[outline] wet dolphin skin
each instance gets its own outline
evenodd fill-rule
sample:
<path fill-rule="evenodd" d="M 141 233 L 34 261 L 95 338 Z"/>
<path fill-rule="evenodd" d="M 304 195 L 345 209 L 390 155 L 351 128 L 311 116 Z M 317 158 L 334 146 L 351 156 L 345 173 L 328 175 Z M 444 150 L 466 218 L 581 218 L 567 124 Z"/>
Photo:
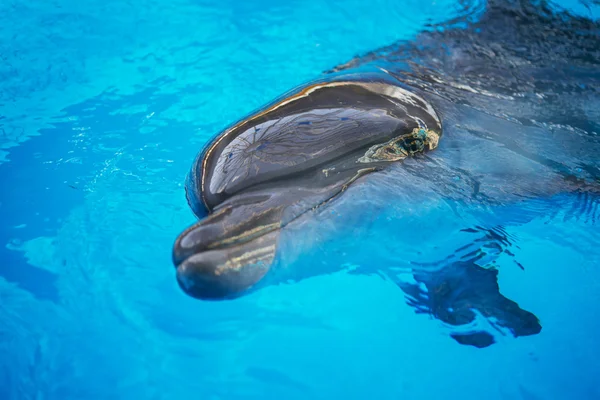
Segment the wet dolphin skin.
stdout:
<path fill-rule="evenodd" d="M 173 252 L 179 285 L 191 296 L 203 299 L 229 298 L 238 296 L 258 282 L 268 271 L 275 255 L 280 230 L 299 216 L 334 199 L 361 176 L 383 169 L 386 165 L 436 148 L 441 137 L 441 124 L 433 108 L 425 100 L 405 89 L 392 76 L 382 73 L 341 75 L 331 80 L 304 85 L 227 129 L 215 138 L 196 159 L 188 178 L 187 196 L 197 214 L 208 211 L 209 215 L 182 233 L 176 241 Z"/>

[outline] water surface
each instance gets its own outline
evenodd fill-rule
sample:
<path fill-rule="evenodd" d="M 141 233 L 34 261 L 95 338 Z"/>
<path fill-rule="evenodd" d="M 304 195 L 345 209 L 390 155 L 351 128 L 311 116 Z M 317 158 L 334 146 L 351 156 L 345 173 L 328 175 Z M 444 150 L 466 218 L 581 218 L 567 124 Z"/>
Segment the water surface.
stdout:
<path fill-rule="evenodd" d="M 502 293 L 539 317 L 543 327 L 541 334 L 516 339 L 508 334 L 486 349 L 459 345 L 447 335 L 450 327 L 426 314 L 417 314 L 397 285 L 377 274 L 356 274 L 375 251 L 382 259 L 403 261 L 396 243 L 427 242 L 421 233 L 434 226 L 450 233 L 458 224 L 445 208 L 430 208 L 398 225 L 397 208 L 382 210 L 372 224 L 376 247 L 358 249 L 350 234 L 335 245 L 338 252 L 309 252 L 302 262 L 341 271 L 286 285 L 273 286 L 233 302 L 205 303 L 186 297 L 177 287 L 170 258 L 171 246 L 180 229 L 195 220 L 183 196 L 184 177 L 197 151 L 219 130 L 284 91 L 356 56 L 400 40 L 412 40 L 423 30 L 448 20 L 456 27 L 479 20 L 486 7 L 485 2 L 350 1 L 258 2 L 139 1 L 23 2 L 7 0 L 0 5 L 0 133 L 1 158 L 0 241 L 0 397 L 10 399 L 147 398 L 151 399 L 350 398 L 416 399 L 439 398 L 544 399 L 597 398 L 599 294 L 598 210 L 595 202 L 568 196 L 530 205 L 548 210 L 547 214 L 500 232 L 510 251 L 495 258 Z M 437 248 L 429 242 L 422 252 L 432 259 L 443 258 L 456 243 L 450 238 Z M 597 19 L 599 9 L 591 3 L 562 4 L 575 14 Z"/>

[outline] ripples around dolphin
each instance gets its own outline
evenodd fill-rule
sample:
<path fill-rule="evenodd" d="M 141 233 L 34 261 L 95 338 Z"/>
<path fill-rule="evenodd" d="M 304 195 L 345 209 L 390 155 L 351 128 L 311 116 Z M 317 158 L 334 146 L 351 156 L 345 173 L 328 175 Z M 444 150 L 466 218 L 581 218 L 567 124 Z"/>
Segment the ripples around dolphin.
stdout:
<path fill-rule="evenodd" d="M 424 214 L 410 221 L 422 232 L 430 232 L 430 238 L 422 238 L 421 244 L 409 241 L 415 249 L 403 252 L 404 271 L 410 282 L 398 283 L 418 313 L 427 313 L 449 325 L 462 326 L 466 331 L 450 334 L 458 343 L 486 347 L 494 342 L 493 334 L 502 331 L 517 336 L 538 334 L 542 327 L 533 310 L 527 311 L 502 295 L 497 279 L 498 271 L 504 268 L 527 268 L 514 256 L 513 248 L 523 244 L 509 233 L 517 226 L 541 219 L 552 230 L 552 221 L 574 219 L 596 227 L 600 200 L 600 28 L 597 22 L 556 11 L 543 3 L 490 1 L 480 21 L 463 30 L 441 25 L 408 43 L 402 42 L 360 56 L 333 69 L 335 73 L 369 67 L 386 68 L 433 103 L 440 114 L 444 128 L 444 140 L 438 151 L 427 155 L 428 160 L 420 162 L 415 160 L 397 167 L 404 179 L 394 178 L 377 184 L 397 188 L 383 196 L 371 195 L 372 201 L 385 203 L 388 209 L 399 207 L 395 223 L 431 203 L 447 209 L 463 226 L 456 226 L 456 220 L 446 224 L 422 224 Z M 447 248 L 447 258 L 423 262 L 431 242 L 438 244 L 440 233 L 457 242 L 454 250 Z M 408 201 L 397 194 L 407 190 L 415 193 L 417 184 L 429 186 L 430 192 Z M 576 247 L 584 251 L 600 238 L 593 233 Z M 389 275 L 390 269 L 378 264 L 375 269 Z M 403 237 L 397 241 L 401 249 L 408 242 Z M 414 232 L 408 224 L 401 225 L 408 232 Z M 513 265 L 501 260 L 512 259 Z"/>

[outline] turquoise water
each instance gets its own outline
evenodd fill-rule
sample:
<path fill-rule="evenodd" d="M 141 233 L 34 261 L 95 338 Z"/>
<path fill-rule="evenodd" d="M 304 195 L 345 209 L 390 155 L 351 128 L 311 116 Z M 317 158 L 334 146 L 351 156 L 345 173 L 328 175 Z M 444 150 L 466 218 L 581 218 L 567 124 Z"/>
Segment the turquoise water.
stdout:
<path fill-rule="evenodd" d="M 510 230 L 512 255 L 499 258 L 501 292 L 541 318 L 543 329 L 539 336 L 503 338 L 485 350 L 455 344 L 440 321 L 415 312 L 396 285 L 377 275 L 357 275 L 344 272 L 322 275 L 291 284 L 273 286 L 231 302 L 205 303 L 186 297 L 177 286 L 171 261 L 171 245 L 182 228 L 195 221 L 184 196 L 184 178 L 196 153 L 219 130 L 283 92 L 356 55 L 398 40 L 408 40 L 433 24 L 455 19 L 476 19 L 485 10 L 485 2 L 422 1 L 326 1 L 281 2 L 117 1 L 56 2 L 3 0 L 0 4 L 0 179 L 3 185 L 0 200 L 0 260 L 0 399 L 280 399 L 380 398 L 385 399 L 589 399 L 600 398 L 599 365 L 600 263 L 598 224 L 591 219 L 598 211 L 584 212 L 582 218 L 570 217 L 577 204 Z M 598 18 L 597 5 L 565 3 L 573 12 Z M 338 263 L 356 262 L 344 253 Z M 309 263 L 325 262 L 312 254 Z"/>

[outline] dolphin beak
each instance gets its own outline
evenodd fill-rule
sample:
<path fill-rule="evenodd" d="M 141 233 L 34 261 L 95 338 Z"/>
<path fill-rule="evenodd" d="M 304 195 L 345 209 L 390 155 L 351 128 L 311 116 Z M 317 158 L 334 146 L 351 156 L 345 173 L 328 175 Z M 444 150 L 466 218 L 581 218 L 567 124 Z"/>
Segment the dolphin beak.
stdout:
<path fill-rule="evenodd" d="M 172 255 L 176 270 L 177 281 L 182 290 L 192 297 L 205 300 L 213 300 L 226 299 L 238 297 L 245 293 L 263 278 L 270 268 L 274 258 L 279 231 L 273 231 L 252 240 L 229 246 L 210 248 L 210 243 L 199 239 L 206 236 L 205 226 L 199 223 L 182 233 L 175 242 Z"/>

